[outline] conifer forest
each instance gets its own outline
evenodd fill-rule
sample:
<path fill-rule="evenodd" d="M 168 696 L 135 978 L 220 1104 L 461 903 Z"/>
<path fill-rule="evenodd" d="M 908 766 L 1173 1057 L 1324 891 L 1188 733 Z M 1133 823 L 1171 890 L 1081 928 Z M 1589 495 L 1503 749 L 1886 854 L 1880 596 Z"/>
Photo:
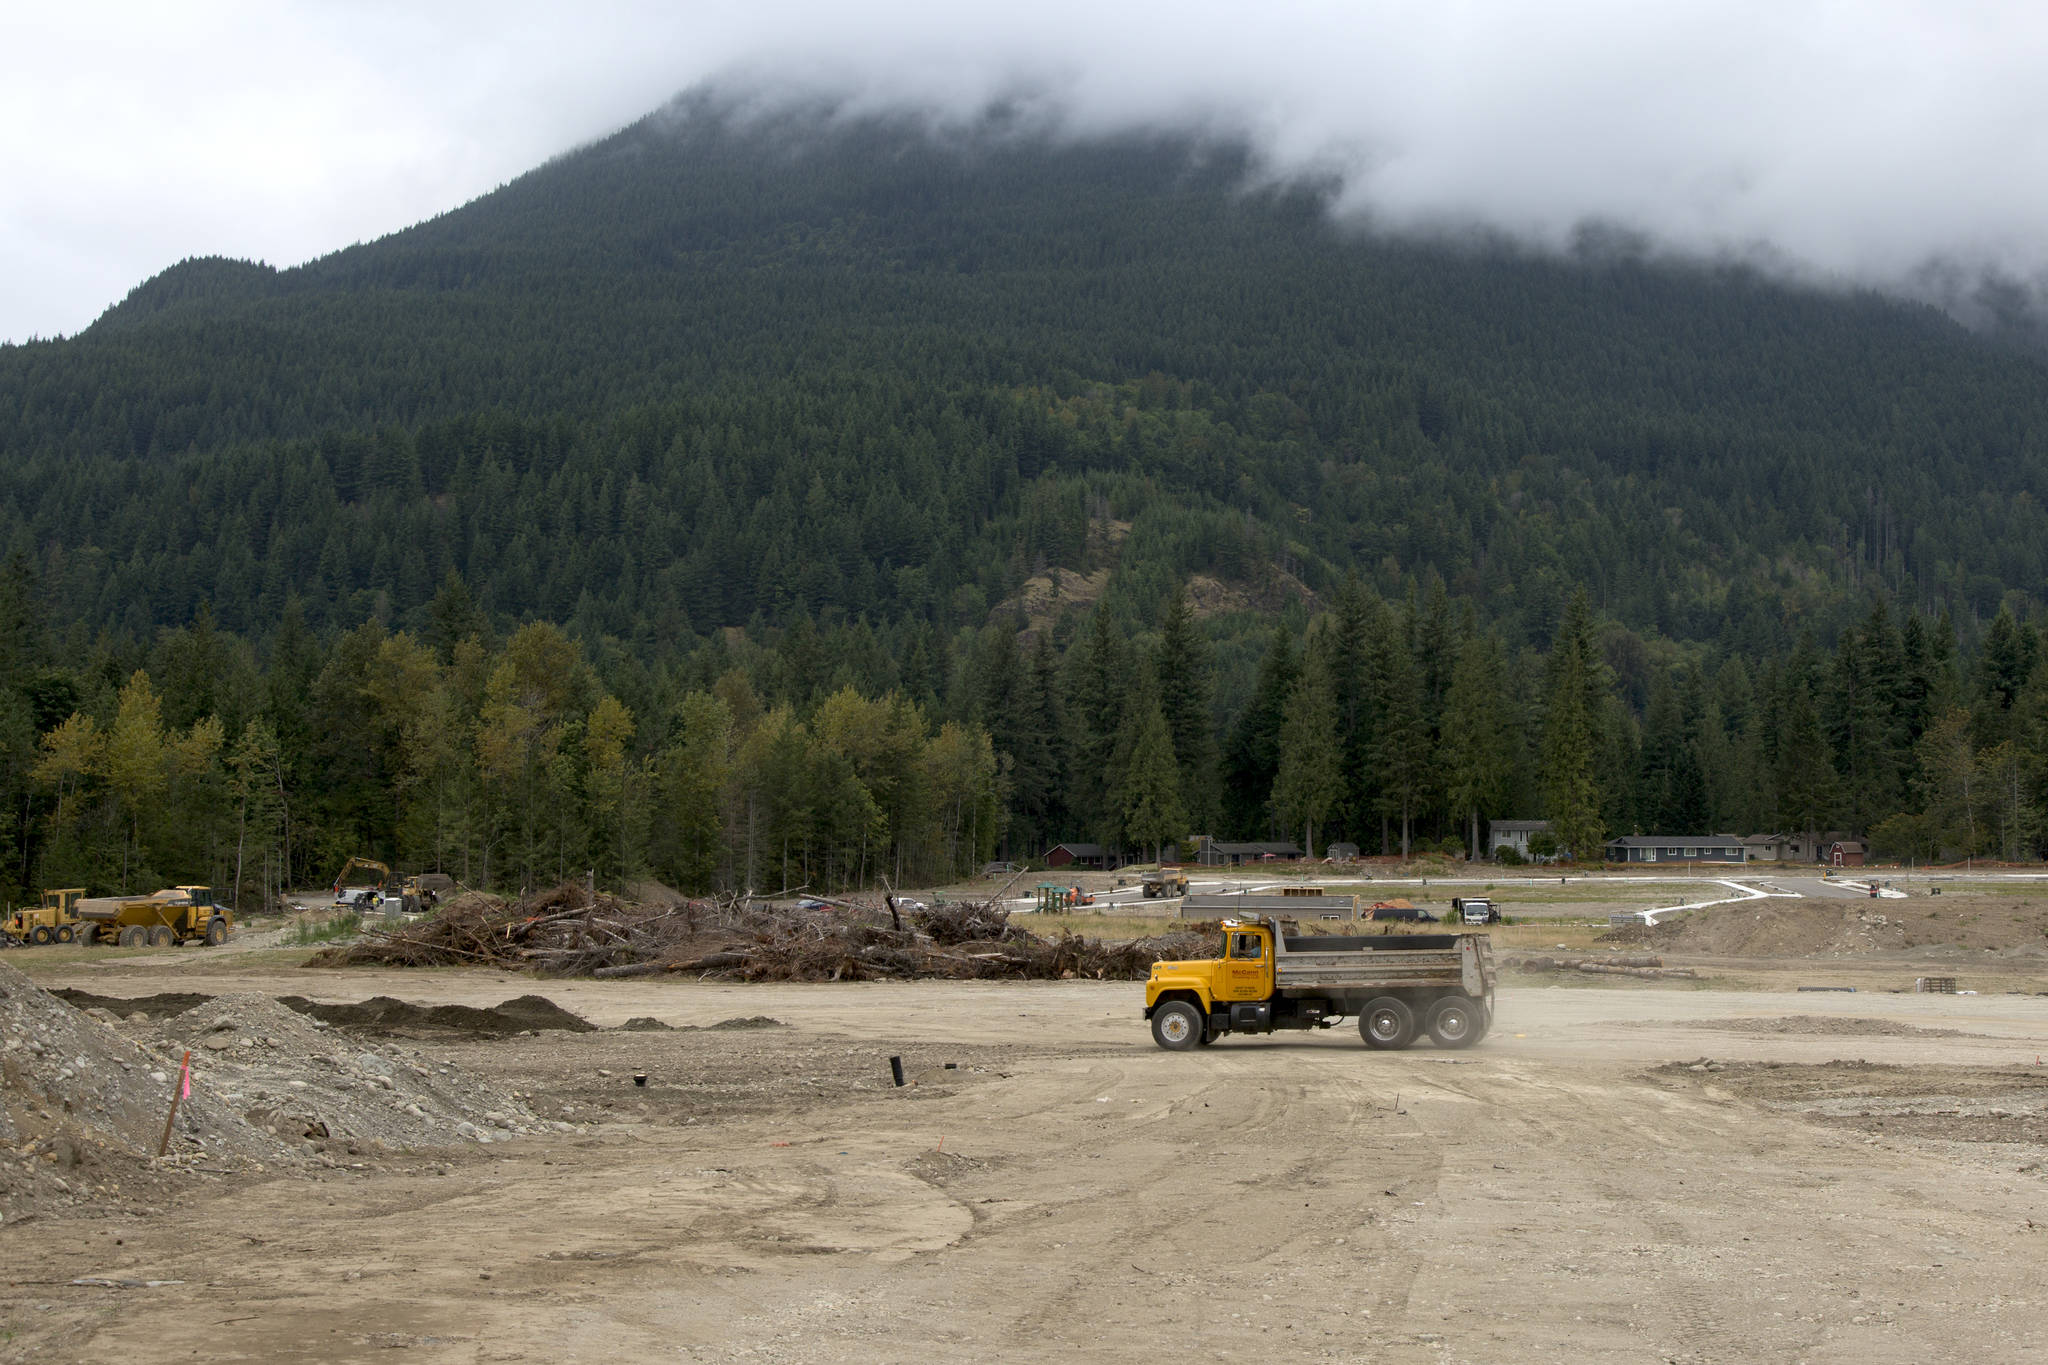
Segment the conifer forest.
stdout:
<path fill-rule="evenodd" d="M 1058 141 L 993 115 L 967 130 L 804 109 L 744 117 L 700 94 L 425 224 L 292 268 L 195 258 L 146 281 L 79 335 L 0 347 L 0 896 L 209 883 L 254 907 L 284 888 L 322 885 L 355 853 L 497 889 L 654 877 L 685 891 L 940 884 L 1074 840 L 1170 859 L 1190 835 L 1464 855 L 1492 820 L 1542 818 L 1581 856 L 1616 835 L 1843 831 L 1897 860 L 2038 859 L 2048 838 L 2048 669 L 2039 632 L 2048 554 L 2048 366 L 2039 352 L 1887 296 L 1784 284 L 1740 265 L 1675 262 L 1590 230 L 1565 254 L 1392 236 L 1333 215 L 1330 186 L 1265 182 L 1241 146 L 1188 134 Z"/>

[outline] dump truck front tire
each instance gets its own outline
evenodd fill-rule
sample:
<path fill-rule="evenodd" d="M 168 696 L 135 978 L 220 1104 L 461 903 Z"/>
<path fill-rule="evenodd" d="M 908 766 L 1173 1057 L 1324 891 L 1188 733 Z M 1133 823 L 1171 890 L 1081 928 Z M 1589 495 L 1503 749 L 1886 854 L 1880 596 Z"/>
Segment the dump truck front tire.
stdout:
<path fill-rule="evenodd" d="M 220 946 L 226 942 L 228 937 L 228 928 L 224 918 L 217 916 L 210 920 L 205 935 L 205 943 L 209 946 Z"/>
<path fill-rule="evenodd" d="M 1152 1021 L 1152 1029 L 1157 1046 L 1167 1050 L 1186 1051 L 1202 1044 L 1207 1023 L 1198 1009 L 1188 1002 L 1176 1000 L 1162 1005 L 1155 1010 Z"/>
<path fill-rule="evenodd" d="M 1433 1003 L 1428 1010 L 1427 1029 L 1432 1040 L 1439 1048 L 1460 1049 L 1473 1045 L 1483 1033 L 1484 1006 L 1462 995 L 1446 995 Z"/>
<path fill-rule="evenodd" d="M 1380 1050 L 1401 1050 L 1411 1045 L 1415 1035 L 1414 1013 L 1404 1001 L 1393 997 L 1380 997 L 1369 1001 L 1359 1015 L 1359 1029 L 1363 1039 L 1369 1047 Z"/>

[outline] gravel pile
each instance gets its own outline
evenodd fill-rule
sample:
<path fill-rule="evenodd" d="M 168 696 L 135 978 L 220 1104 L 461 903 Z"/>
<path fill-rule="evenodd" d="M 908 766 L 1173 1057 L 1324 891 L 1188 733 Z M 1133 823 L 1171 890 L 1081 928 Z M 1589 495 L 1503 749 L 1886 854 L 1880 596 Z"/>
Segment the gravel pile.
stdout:
<path fill-rule="evenodd" d="M 109 1196 L 151 1198 L 159 1177 L 181 1170 L 225 1174 L 277 1165 L 333 1163 L 333 1154 L 488 1143 L 568 1126 L 536 1118 L 521 1096 L 393 1042 L 371 1047 L 262 995 L 226 995 L 166 1019 L 135 1011 L 124 1019 L 105 1007 L 79 1010 L 42 990 L 17 970 L 0 963 L 0 1226 L 43 1209 Z M 192 1053 L 192 1094 L 180 1103 L 165 1161 L 156 1158 L 185 1051 Z"/>
<path fill-rule="evenodd" d="M 535 1117 L 520 1097 L 395 1042 L 369 1046 L 260 994 L 224 995 L 153 1028 L 165 1042 L 192 1049 L 196 1091 L 201 1085 L 237 1111 L 247 1128 L 283 1140 L 336 1140 L 395 1148 L 443 1146 L 460 1141 L 488 1142 L 556 1127 Z"/>

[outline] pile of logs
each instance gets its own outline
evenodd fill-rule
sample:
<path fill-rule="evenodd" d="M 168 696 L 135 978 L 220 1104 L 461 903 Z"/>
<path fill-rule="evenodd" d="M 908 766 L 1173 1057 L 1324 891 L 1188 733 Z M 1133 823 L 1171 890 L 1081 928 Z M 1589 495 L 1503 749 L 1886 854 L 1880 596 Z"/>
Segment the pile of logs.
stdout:
<path fill-rule="evenodd" d="M 479 893 L 459 895 L 431 918 L 397 929 L 367 929 L 359 943 L 322 952 L 309 966 L 430 966 L 480 964 L 553 976 L 617 977 L 686 972 L 706 979 L 748 981 L 844 981 L 924 978 L 1143 979 L 1155 962 L 1218 955 L 1221 941 L 1198 927 L 1125 943 L 1112 943 L 1063 932 L 1055 939 L 1042 938 L 1010 923 L 1008 910 L 995 901 L 900 909 L 890 897 L 879 905 L 833 900 L 810 910 L 736 895 L 660 907 L 638 905 L 569 885 L 537 897 L 511 901 Z"/>

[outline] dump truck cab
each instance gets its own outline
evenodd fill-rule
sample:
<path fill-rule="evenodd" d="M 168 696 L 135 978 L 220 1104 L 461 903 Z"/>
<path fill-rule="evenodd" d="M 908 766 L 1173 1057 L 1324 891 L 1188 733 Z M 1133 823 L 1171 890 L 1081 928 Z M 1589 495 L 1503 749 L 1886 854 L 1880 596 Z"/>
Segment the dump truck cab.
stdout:
<path fill-rule="evenodd" d="M 1490 944 L 1484 935 L 1384 933 L 1354 936 L 1310 935 L 1290 932 L 1291 922 L 1272 912 L 1224 919 L 1224 952 L 1217 958 L 1157 963 L 1146 983 L 1145 1015 L 1161 1048 L 1179 1050 L 1204 1045 L 1229 1034 L 1330 1027 L 1343 1017 L 1356 1017 L 1365 1043 L 1377 1049 L 1403 1049 L 1425 1032 L 1441 1047 L 1462 1048 L 1478 1041 L 1489 1030 L 1493 1014 L 1494 982 Z"/>

